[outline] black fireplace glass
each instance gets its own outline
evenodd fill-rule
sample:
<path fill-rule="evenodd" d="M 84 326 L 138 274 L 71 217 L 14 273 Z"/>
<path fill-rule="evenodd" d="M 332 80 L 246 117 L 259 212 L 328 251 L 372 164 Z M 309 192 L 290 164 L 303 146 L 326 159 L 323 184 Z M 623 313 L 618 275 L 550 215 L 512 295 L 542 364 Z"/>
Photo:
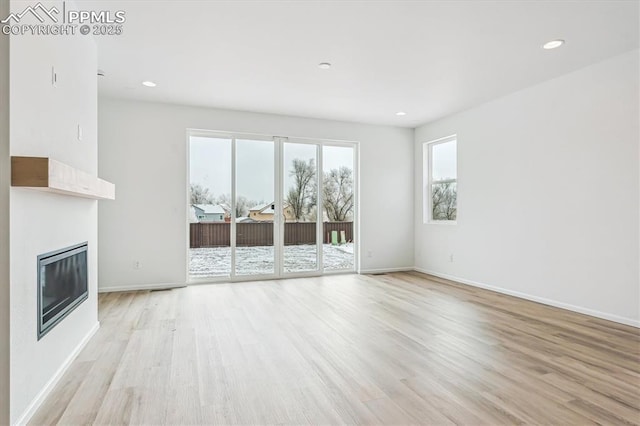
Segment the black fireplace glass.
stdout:
<path fill-rule="evenodd" d="M 88 297 L 87 251 L 88 247 L 87 242 L 38 256 L 38 341 Z"/>

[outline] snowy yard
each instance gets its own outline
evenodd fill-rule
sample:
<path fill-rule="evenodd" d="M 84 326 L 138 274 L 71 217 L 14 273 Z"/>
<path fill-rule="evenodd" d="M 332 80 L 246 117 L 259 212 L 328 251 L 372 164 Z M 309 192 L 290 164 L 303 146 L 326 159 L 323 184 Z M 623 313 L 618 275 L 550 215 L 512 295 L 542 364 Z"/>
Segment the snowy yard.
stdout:
<path fill-rule="evenodd" d="M 229 276 L 231 267 L 231 247 L 218 247 L 216 248 L 198 248 L 190 249 L 190 256 L 189 273 L 193 277 Z M 237 275 L 274 274 L 274 246 L 257 246 L 255 247 L 238 247 L 236 251 L 236 261 Z M 284 266 L 285 272 L 299 272 L 316 270 L 316 245 L 291 245 L 284 247 Z M 354 264 L 353 243 L 337 246 L 323 244 L 323 254 L 325 270 L 352 269 Z"/>

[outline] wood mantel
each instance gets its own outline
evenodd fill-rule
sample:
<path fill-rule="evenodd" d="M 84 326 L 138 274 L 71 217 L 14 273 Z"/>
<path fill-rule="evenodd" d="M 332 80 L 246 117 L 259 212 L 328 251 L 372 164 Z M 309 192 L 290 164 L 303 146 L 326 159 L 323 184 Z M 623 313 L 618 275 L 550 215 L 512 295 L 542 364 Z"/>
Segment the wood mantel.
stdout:
<path fill-rule="evenodd" d="M 115 199 L 115 185 L 83 171 L 47 157 L 26 157 L 12 156 L 11 161 L 11 186 L 16 187 L 21 187 L 55 193 L 93 199 L 102 199 L 111 200 Z"/>

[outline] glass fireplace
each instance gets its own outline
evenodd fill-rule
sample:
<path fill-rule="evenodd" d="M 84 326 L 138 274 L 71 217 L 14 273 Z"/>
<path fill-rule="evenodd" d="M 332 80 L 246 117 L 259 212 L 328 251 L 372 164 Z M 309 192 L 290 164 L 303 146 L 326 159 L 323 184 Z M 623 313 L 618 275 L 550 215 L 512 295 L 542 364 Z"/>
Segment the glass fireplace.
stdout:
<path fill-rule="evenodd" d="M 38 341 L 79 305 L 88 298 L 87 247 L 87 242 L 38 256 Z"/>

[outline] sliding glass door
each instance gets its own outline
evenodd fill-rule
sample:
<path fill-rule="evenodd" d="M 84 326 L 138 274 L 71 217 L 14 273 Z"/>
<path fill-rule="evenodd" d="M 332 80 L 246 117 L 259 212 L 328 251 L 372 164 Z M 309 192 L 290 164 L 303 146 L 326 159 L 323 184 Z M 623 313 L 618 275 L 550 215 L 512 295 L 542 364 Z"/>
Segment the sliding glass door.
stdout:
<path fill-rule="evenodd" d="M 276 257 L 274 241 L 276 219 L 275 208 L 275 142 L 271 140 L 236 139 L 235 144 L 235 213 L 233 223 L 235 227 L 235 276 L 273 276 L 276 272 Z"/>
<path fill-rule="evenodd" d="M 283 217 L 284 221 L 283 238 L 284 242 L 283 259 L 283 270 L 284 274 L 304 272 L 317 272 L 320 264 L 318 241 L 318 212 L 317 206 L 318 198 L 318 145 L 284 142 L 283 147 L 282 178 L 283 184 Z"/>
<path fill-rule="evenodd" d="M 350 146 L 337 146 L 325 145 L 322 150 L 323 158 L 323 180 L 322 193 L 324 221 L 323 237 L 325 238 L 323 248 L 324 271 L 332 271 L 353 270 L 355 266 L 354 237 L 355 207 L 356 202 L 355 165 L 354 148 Z"/>
<path fill-rule="evenodd" d="M 189 260 L 188 271 L 189 281 L 238 280 L 317 275 L 327 272 L 350 272 L 356 269 L 355 237 L 356 199 L 355 144 L 290 139 L 279 137 L 249 137 L 198 131 L 189 134 Z"/>
<path fill-rule="evenodd" d="M 232 269 L 231 231 L 232 169 L 232 137 L 212 137 L 200 135 L 192 135 L 189 139 L 189 173 L 190 183 L 188 193 L 188 217 L 189 227 L 188 274 L 190 279 L 204 279 L 212 277 L 230 277 Z"/>

